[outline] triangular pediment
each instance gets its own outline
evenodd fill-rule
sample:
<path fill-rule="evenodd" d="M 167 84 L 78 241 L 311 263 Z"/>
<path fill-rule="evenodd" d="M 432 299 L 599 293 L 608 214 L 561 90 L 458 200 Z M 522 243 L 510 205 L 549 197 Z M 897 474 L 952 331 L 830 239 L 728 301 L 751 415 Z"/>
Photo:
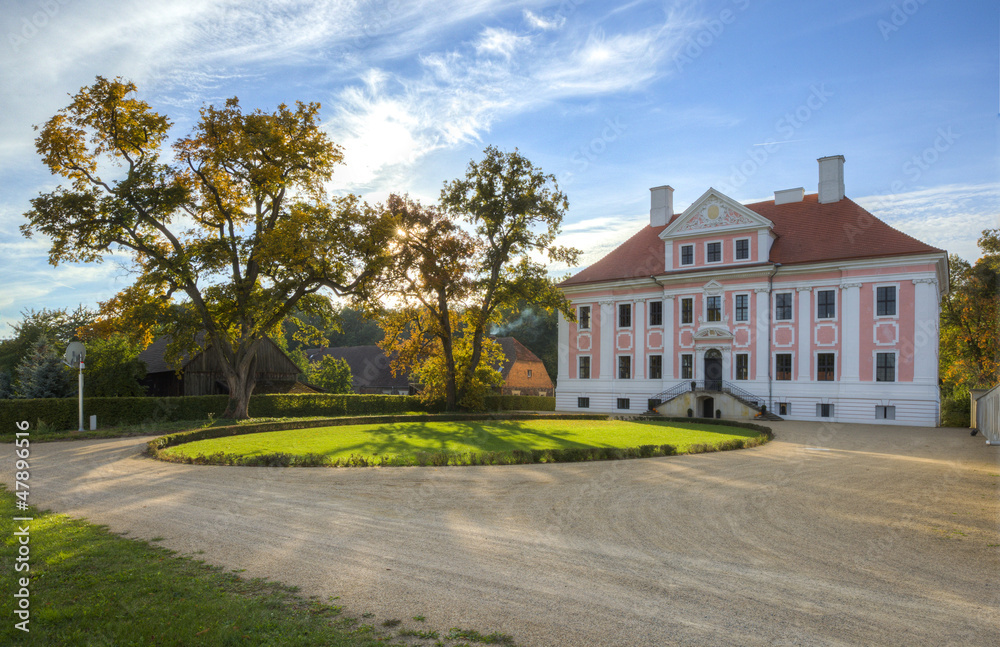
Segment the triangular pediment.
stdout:
<path fill-rule="evenodd" d="M 680 236 L 688 236 L 708 232 L 712 233 L 773 227 L 773 222 L 749 209 L 713 188 L 710 188 L 659 234 L 661 239 Z"/>

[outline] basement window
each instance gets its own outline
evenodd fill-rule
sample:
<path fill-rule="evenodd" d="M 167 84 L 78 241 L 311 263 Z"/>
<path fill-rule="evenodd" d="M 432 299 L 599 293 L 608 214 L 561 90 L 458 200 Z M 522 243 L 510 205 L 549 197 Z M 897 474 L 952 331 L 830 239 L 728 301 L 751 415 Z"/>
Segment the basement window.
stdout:
<path fill-rule="evenodd" d="M 578 408 L 590 408 L 590 402 L 589 397 L 578 397 Z"/>
<path fill-rule="evenodd" d="M 626 410 L 630 409 L 630 398 L 617 398 L 617 408 L 621 410 Z"/>

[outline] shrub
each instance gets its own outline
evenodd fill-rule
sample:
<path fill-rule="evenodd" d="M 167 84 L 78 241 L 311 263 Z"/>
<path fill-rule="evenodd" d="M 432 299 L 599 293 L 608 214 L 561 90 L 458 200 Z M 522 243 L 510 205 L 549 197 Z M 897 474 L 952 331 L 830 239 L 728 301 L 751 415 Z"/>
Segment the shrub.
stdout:
<path fill-rule="evenodd" d="M 948 397 L 943 399 L 941 405 L 941 425 L 945 427 L 971 427 L 971 401 L 969 396 L 965 393 L 965 397 L 958 396 Z"/>

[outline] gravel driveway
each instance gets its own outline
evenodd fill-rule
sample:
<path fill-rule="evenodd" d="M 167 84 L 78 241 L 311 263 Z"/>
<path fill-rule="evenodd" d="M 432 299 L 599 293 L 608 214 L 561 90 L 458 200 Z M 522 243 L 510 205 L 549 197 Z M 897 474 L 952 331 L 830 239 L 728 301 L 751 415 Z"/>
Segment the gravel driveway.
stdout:
<path fill-rule="evenodd" d="M 462 627 L 510 633 L 520 645 L 1000 645 L 1000 450 L 960 429 L 926 429 L 774 422 L 775 440 L 764 447 L 736 452 L 597 463 L 494 467 L 329 469 L 183 466 L 142 458 L 143 438 L 34 444 L 31 450 L 31 503 L 87 519 L 133 537 L 165 537 L 161 545 L 231 569 L 296 585 L 306 594 L 338 597 L 348 613 L 374 612 L 376 620 L 426 615 L 428 628 Z M 12 446 L 7 446 L 2 480 L 12 488 Z"/>

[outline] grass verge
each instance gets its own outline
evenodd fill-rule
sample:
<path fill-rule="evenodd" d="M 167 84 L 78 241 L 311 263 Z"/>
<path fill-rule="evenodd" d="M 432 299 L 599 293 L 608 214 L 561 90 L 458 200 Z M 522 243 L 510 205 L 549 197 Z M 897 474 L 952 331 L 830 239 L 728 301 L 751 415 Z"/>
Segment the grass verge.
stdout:
<path fill-rule="evenodd" d="M 366 424 L 238 434 L 214 435 L 212 429 L 203 434 L 180 434 L 150 442 L 149 452 L 162 459 L 179 463 L 263 466 L 336 466 L 489 465 L 587 461 L 653 457 L 754 447 L 771 439 L 770 429 L 755 424 L 648 420 L 620 420 L 548 416 L 536 418 L 500 420 L 428 421 L 383 420 Z"/>
<path fill-rule="evenodd" d="M 30 620 L 27 634 L 13 627 L 17 619 L 10 613 L 0 628 L 0 644 L 36 646 L 201 646 L 258 645 L 359 647 L 429 645 L 496 644 L 498 635 L 507 644 L 514 644 L 509 636 L 455 629 L 434 643 L 426 642 L 400 622 L 379 622 L 370 614 L 364 614 L 364 621 L 344 616 L 337 605 L 299 596 L 295 588 L 259 579 L 246 579 L 154 545 L 114 535 L 105 528 L 61 515 L 30 509 L 0 516 L 0 527 L 5 547 L 0 565 L 3 596 L 10 600 L 20 587 L 17 578 L 29 577 Z M 15 514 L 30 517 L 30 571 L 15 573 Z M 14 496 L 0 487 L 0 500 L 5 510 L 14 511 Z"/>

